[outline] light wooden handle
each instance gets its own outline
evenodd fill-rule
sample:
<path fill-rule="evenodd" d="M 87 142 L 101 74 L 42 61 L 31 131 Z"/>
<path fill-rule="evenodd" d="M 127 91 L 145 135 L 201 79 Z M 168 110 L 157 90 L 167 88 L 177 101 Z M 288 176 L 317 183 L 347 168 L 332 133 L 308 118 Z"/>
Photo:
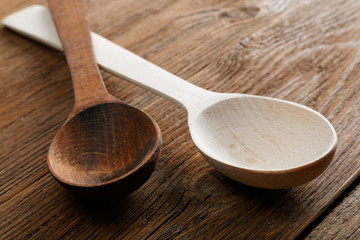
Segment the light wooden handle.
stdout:
<path fill-rule="evenodd" d="M 126 79 L 159 95 L 190 111 L 194 111 L 205 102 L 209 100 L 209 96 L 216 95 L 216 93 L 205 90 L 192 84 L 153 64 L 131 52 L 95 33 L 91 33 L 96 60 L 104 69 L 118 76 Z M 62 46 L 55 29 L 54 25 L 47 8 L 38 5 L 34 5 L 13 14 L 3 20 L 3 24 L 7 27 L 13 30 L 38 41 L 56 49 L 62 50 Z"/>
<path fill-rule="evenodd" d="M 62 43 L 71 74 L 73 84 L 75 99 L 75 109 L 79 110 L 85 107 L 105 101 L 110 97 L 103 82 L 92 48 L 91 38 L 86 15 L 84 0 L 47 0 Z"/>

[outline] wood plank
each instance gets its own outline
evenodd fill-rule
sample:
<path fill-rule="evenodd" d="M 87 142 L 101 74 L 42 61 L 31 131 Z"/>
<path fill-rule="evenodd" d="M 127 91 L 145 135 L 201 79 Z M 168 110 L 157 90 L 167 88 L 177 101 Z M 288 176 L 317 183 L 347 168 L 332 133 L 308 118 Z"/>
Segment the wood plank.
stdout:
<path fill-rule="evenodd" d="M 310 233 L 305 239 L 360 239 L 360 214 L 359 216 L 360 208 L 360 185 L 358 185 L 346 198 L 342 200 L 340 204 L 330 212 L 320 224 L 313 230 Z"/>
<path fill-rule="evenodd" d="M 93 30 L 183 78 L 202 87 L 222 92 L 237 92 L 282 98 L 307 105 L 322 113 L 333 123 L 339 136 L 339 144 L 335 159 L 326 172 L 315 181 L 297 188 L 274 191 L 251 188 L 232 181 L 215 171 L 201 156 L 193 145 L 187 128 L 185 111 L 151 93 L 102 71 L 109 93 L 147 112 L 158 122 L 163 134 L 163 151 L 156 170 L 145 185 L 127 198 L 101 203 L 86 201 L 72 196 L 55 182 L 46 169 L 46 151 L 54 135 L 71 110 L 73 104 L 70 78 L 63 55 L 4 29 L 0 29 L 0 75 L 0 160 L 0 235 L 4 238 L 27 239 L 112 239 L 116 238 L 155 239 L 191 238 L 208 239 L 233 239 L 246 238 L 287 239 L 299 236 L 339 194 L 339 188 L 352 176 L 360 174 L 360 80 L 360 26 L 360 2 L 356 0 L 339 1 L 333 0 L 296 1 L 260 0 L 255 1 L 185 0 L 150 1 L 146 0 L 132 1 L 99 0 L 88 2 L 89 19 Z M 7 3 L 0 10 L 0 18 L 30 4 L 19 0 L 2 0 Z"/>

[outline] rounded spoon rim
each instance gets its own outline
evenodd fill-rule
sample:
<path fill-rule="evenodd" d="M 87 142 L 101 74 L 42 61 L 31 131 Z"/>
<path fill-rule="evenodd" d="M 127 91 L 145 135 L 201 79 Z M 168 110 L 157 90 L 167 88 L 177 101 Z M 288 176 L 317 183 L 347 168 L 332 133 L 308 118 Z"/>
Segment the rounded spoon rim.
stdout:
<path fill-rule="evenodd" d="M 80 111 L 73 115 L 65 121 L 55 135 L 52 140 L 49 149 L 47 153 L 47 165 L 50 172 L 54 178 L 61 182 L 70 186 L 76 187 L 87 188 L 101 187 L 113 184 L 127 177 L 137 171 L 147 163 L 154 155 L 161 145 L 162 140 L 160 128 L 154 119 L 149 115 L 145 112 L 140 109 L 121 101 L 117 99 L 119 101 L 113 102 L 105 102 L 89 106 L 80 110 Z M 146 156 L 146 158 L 142 158 L 141 162 L 132 169 L 117 177 L 107 181 L 103 182 L 87 184 L 75 184 L 63 178 L 58 174 L 57 175 L 51 166 L 51 157 L 49 156 L 55 140 L 60 133 L 62 128 L 67 124 L 71 122 L 71 120 L 84 111 L 96 106 L 103 105 L 107 104 L 121 104 L 133 108 L 137 110 L 148 117 L 151 121 L 155 129 L 156 133 L 155 143 L 152 148 L 150 152 Z"/>
<path fill-rule="evenodd" d="M 213 160 L 220 163 L 228 166 L 235 169 L 253 173 L 262 174 L 280 174 L 296 172 L 297 171 L 304 168 L 309 167 L 319 162 L 334 153 L 335 153 L 337 145 L 337 141 L 336 143 L 332 149 L 325 154 L 318 158 L 313 161 L 300 165 L 291 168 L 281 169 L 258 169 L 245 167 L 237 166 L 237 165 L 226 162 L 220 161 L 218 159 L 206 154 L 200 149 L 199 148 L 200 151 L 204 156 L 209 157 Z"/>
<path fill-rule="evenodd" d="M 335 152 L 337 147 L 338 142 L 338 138 L 335 130 L 333 126 L 328 119 L 324 117 L 321 113 L 309 107 L 302 104 L 282 99 L 271 97 L 254 95 L 250 94 L 232 93 L 219 93 L 222 95 L 228 95 L 226 98 L 216 101 L 207 106 L 202 108 L 193 118 L 189 118 L 189 127 L 190 133 L 195 145 L 200 151 L 203 155 L 212 159 L 220 163 L 236 169 L 250 172 L 275 174 L 276 173 L 289 173 L 314 164 L 325 158 Z M 198 118 L 208 109 L 217 104 L 233 99 L 241 99 L 243 98 L 252 98 L 263 99 L 277 102 L 281 102 L 287 104 L 301 108 L 314 114 L 327 124 L 332 134 L 332 138 L 328 146 L 321 155 L 308 162 L 291 167 L 287 168 L 267 169 L 245 167 L 245 166 L 236 165 L 228 161 L 219 158 L 205 148 L 201 145 L 202 140 L 199 141 L 197 135 L 196 131 L 192 130 Z M 190 114 L 190 110 L 188 113 Z"/>

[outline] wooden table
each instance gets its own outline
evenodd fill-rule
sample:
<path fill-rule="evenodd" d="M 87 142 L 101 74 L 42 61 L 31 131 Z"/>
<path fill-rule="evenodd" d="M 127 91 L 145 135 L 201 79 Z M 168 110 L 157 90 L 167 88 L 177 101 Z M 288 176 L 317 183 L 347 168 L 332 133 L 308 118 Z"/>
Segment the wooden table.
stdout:
<path fill-rule="evenodd" d="M 163 133 L 163 151 L 156 170 L 144 186 L 126 198 L 100 202 L 80 199 L 70 194 L 53 179 L 47 170 L 46 157 L 48 145 L 73 107 L 73 93 L 67 65 L 62 54 L 20 36 L 4 28 L 0 28 L 0 207 L 0 239 L 229 239 L 291 239 L 295 237 L 313 239 L 360 239 L 360 49 L 360 0 L 241 0 L 237 1 L 221 0 L 172 0 L 154 1 L 98 0 L 87 1 L 88 13 L 92 30 L 171 72 L 201 87 L 222 92 L 235 92 L 262 95 L 295 101 L 315 109 L 328 118 L 338 133 L 339 143 L 335 158 L 324 174 L 310 183 L 289 190 L 262 190 L 239 184 L 216 172 L 202 157 L 192 142 L 188 131 L 186 112 L 168 101 L 106 72 L 102 71 L 108 89 L 115 96 L 149 113 L 158 123 Z M 39 0 L 0 0 L 0 18 L 33 4 L 47 4 Z"/>

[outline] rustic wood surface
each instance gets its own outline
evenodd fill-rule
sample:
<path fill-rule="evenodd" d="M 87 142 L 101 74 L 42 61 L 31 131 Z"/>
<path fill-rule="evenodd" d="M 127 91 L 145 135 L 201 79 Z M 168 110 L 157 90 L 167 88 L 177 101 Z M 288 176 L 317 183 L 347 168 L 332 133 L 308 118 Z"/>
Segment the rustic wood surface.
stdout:
<path fill-rule="evenodd" d="M 339 143 L 335 158 L 323 175 L 310 183 L 293 189 L 272 191 L 248 187 L 230 180 L 217 172 L 204 160 L 191 141 L 186 122 L 186 112 L 169 102 L 130 83 L 102 71 L 106 86 L 111 94 L 147 112 L 158 122 L 163 134 L 163 150 L 156 170 L 144 186 L 126 198 L 102 202 L 94 202 L 76 198 L 60 186 L 50 175 L 46 166 L 46 155 L 50 142 L 70 112 L 74 103 L 69 71 L 62 54 L 20 36 L 4 28 L 0 27 L 0 174 L 0 238 L 7 239 L 202 239 L 290 239 L 309 233 L 307 237 L 316 239 L 325 236 L 339 237 L 358 233 L 359 223 L 354 221 L 359 213 L 345 210 L 350 203 L 356 204 L 359 188 L 351 192 L 359 178 L 360 170 L 360 2 L 356 0 L 295 0 L 291 1 L 267 0 L 239 1 L 221 0 L 172 0 L 156 1 L 95 0 L 86 2 L 92 30 L 179 76 L 202 87 L 221 92 L 236 92 L 276 97 L 301 103 L 313 108 L 328 118 L 338 133 Z M 1 0 L 0 18 L 35 3 L 46 5 L 40 0 Z M 326 235 L 329 225 L 343 231 L 338 234 Z M 340 221 L 331 221 L 333 214 L 338 214 Z M 337 203 L 337 199 L 348 193 L 351 195 Z"/>
<path fill-rule="evenodd" d="M 307 237 L 306 239 L 360 239 L 360 189 L 360 185 L 358 185 L 355 190 L 354 190 L 332 211 L 326 217 Z"/>

